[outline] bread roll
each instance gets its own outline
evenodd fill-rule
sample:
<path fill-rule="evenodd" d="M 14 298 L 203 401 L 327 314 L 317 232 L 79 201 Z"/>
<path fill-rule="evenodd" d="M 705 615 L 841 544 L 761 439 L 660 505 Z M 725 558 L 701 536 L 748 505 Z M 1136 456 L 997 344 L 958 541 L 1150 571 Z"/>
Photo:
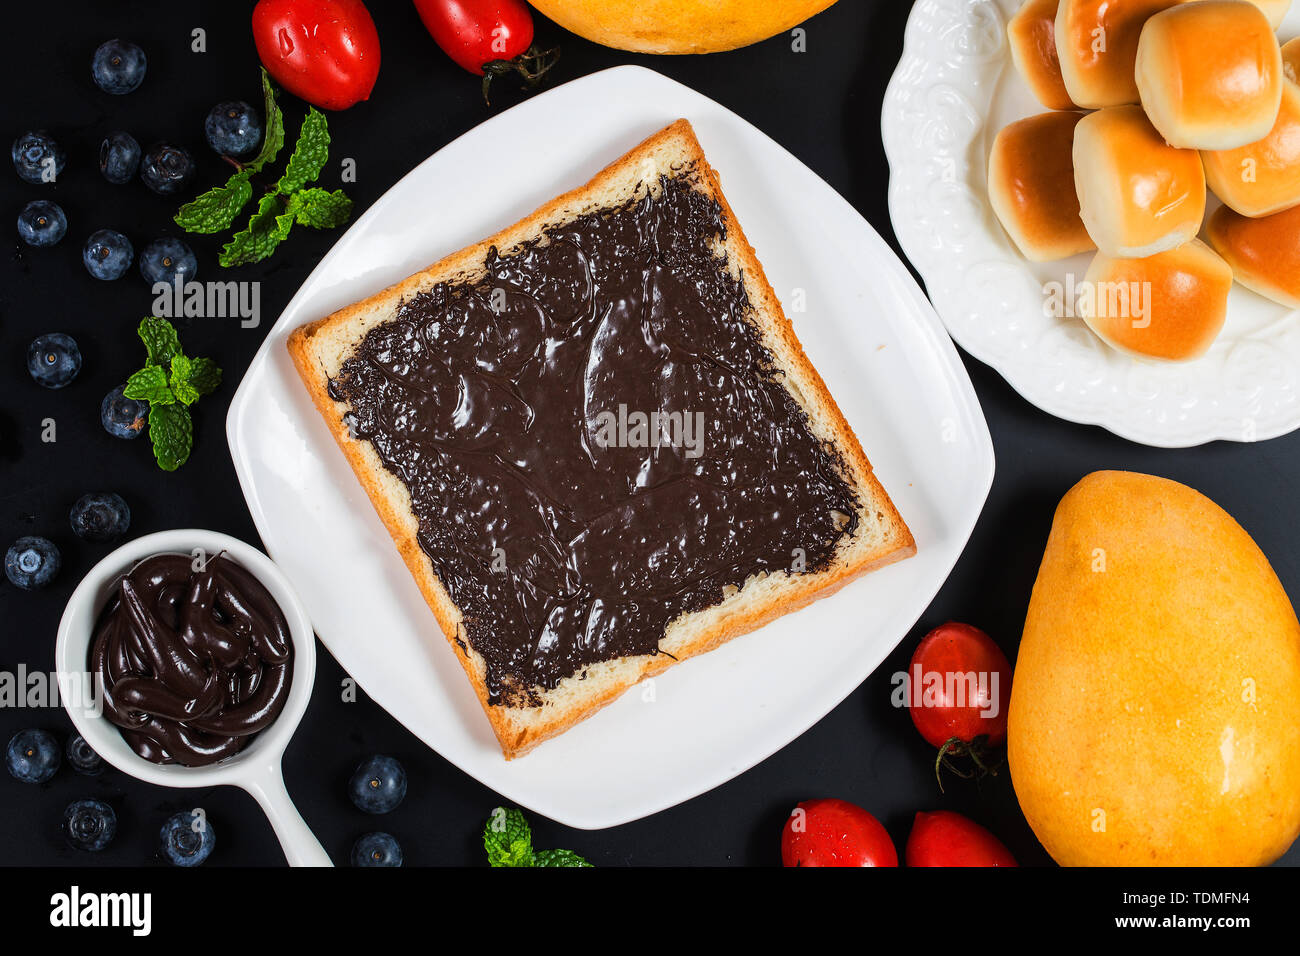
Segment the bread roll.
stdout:
<path fill-rule="evenodd" d="M 1292 0 L 1249 0 L 1255 5 L 1261 9 L 1268 19 L 1272 28 L 1275 32 L 1281 25 L 1292 4 Z"/>
<path fill-rule="evenodd" d="M 1195 237 L 1204 217 L 1206 194 L 1204 173 L 1198 152 L 1177 149 L 1167 144 L 1147 119 L 1139 106 L 1110 107 L 1084 116 L 1075 129 L 1073 156 L 1076 190 L 1082 221 L 1099 250 L 1113 257 L 1145 257 L 1170 249 Z"/>
<path fill-rule="evenodd" d="M 1207 237 L 1214 248 L 1232 268 L 1236 280 L 1256 293 L 1293 309 L 1300 309 L 1300 205 L 1268 217 L 1254 219 L 1241 216 L 1225 206 L 1219 208 L 1211 218 L 1207 230 Z"/>
<path fill-rule="evenodd" d="M 1152 123 L 1172 146 L 1227 151 L 1265 138 L 1277 120 L 1283 85 L 1279 45 L 1267 18 L 1257 6 L 1244 0 L 1199 0 L 1166 10 L 1151 17 L 1141 33 L 1134 73 L 1142 104 Z"/>
<path fill-rule="evenodd" d="M 1072 154 L 1075 127 L 1083 117 L 1078 112 L 1046 112 L 1009 124 L 995 138 L 989 160 L 989 193 L 991 204 L 999 220 L 1025 257 L 1033 261 L 1052 261 L 1096 248 L 1082 222 L 1075 192 Z"/>
<path fill-rule="evenodd" d="M 1088 269 L 1076 311 L 1106 344 L 1128 354 L 1170 361 L 1185 361 L 1204 355 L 1221 329 L 1226 317 L 1228 296 L 1233 280 L 1233 270 L 1210 247 L 1196 239 L 1179 247 L 1150 257 L 1138 259 L 1114 258 L 1099 252 Z"/>
<path fill-rule="evenodd" d="M 1263 140 L 1232 150 L 1203 152 L 1202 157 L 1208 186 L 1224 203 L 1240 214 L 1252 217 L 1266 216 L 1300 204 L 1300 86 L 1286 82 L 1278 118 L 1271 132 Z"/>
<path fill-rule="evenodd" d="M 1055 27 L 1055 37 L 1063 82 L 1073 102 L 1082 107 L 1093 108 L 1139 103 L 1139 94 L 1135 81 L 1135 64 L 1140 34 L 1145 23 L 1153 15 L 1178 4 L 1182 0 L 1060 0 Z"/>
<path fill-rule="evenodd" d="M 1292 82 L 1300 83 L 1300 37 L 1296 37 L 1281 46 L 1281 53 L 1284 75 Z"/>
<path fill-rule="evenodd" d="M 1068 110 L 1076 108 L 1063 82 L 1055 39 L 1055 22 L 1060 0 L 1026 0 L 1008 24 L 1008 38 L 1013 61 L 1017 70 L 1035 96 L 1045 107 L 1055 110 Z"/>

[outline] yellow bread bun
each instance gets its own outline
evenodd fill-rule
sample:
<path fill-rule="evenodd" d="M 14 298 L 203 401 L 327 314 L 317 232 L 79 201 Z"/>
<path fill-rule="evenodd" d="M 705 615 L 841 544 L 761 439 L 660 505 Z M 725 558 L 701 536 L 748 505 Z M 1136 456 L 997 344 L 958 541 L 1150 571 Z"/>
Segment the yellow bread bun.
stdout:
<path fill-rule="evenodd" d="M 545 0 L 529 0 L 532 6 L 562 27 L 589 40 L 615 49 L 658 54 L 683 54 L 717 52 L 739 48 L 785 32 L 833 4 L 835 0 L 724 0 Z"/>
<path fill-rule="evenodd" d="M 1086 109 L 1139 103 L 1139 94 L 1135 79 L 1135 63 L 1142 27 L 1151 16 L 1179 4 L 1183 0 L 1060 0 L 1055 29 L 1055 37 L 1063 82 L 1073 102 Z"/>
<path fill-rule="evenodd" d="M 1075 127 L 1083 117 L 1080 113 L 1062 111 L 1038 114 L 1009 124 L 995 138 L 990 155 L 988 180 L 990 202 L 999 220 L 1025 257 L 1033 261 L 1049 261 L 1063 258 L 1096 248 L 1080 219 L 1078 201 L 1075 194 L 1072 156 Z"/>
<path fill-rule="evenodd" d="M 1227 151 L 1265 138 L 1276 122 L 1282 93 L 1283 80 L 1279 44 L 1266 15 L 1255 5 L 1245 0 L 1198 0 L 1153 15 L 1142 29 L 1136 57 L 1135 76 L 1142 105 L 1153 125 L 1172 146 Z"/>
<path fill-rule="evenodd" d="M 1248 0 L 1261 9 L 1266 16 L 1273 30 L 1278 30 L 1282 23 L 1292 4 L 1292 0 Z"/>
<path fill-rule="evenodd" d="M 1087 114 L 1075 128 L 1073 155 L 1076 191 L 1084 224 L 1099 250 L 1113 256 L 1144 257 L 1179 246 L 1197 235 L 1204 216 L 1206 197 L 1204 173 L 1198 152 L 1170 147 L 1147 119 L 1139 106 L 1118 106 Z"/>
<path fill-rule="evenodd" d="M 1008 38 L 1014 65 L 1040 103 L 1047 108 L 1057 110 L 1068 110 L 1076 108 L 1064 85 L 1055 39 L 1055 22 L 1060 0 L 1026 0 L 1008 23 Z"/>
<path fill-rule="evenodd" d="M 1244 216 L 1263 217 L 1300 204 L 1300 86 L 1288 81 L 1284 85 L 1282 100 L 1277 120 L 1269 134 L 1261 140 L 1232 150 L 1202 152 L 1202 158 L 1208 187 L 1228 206 Z"/>
<path fill-rule="evenodd" d="M 1184 245 L 1145 259 L 1117 259 L 1099 252 L 1089 266 L 1077 305 L 1079 316 L 1111 348 L 1144 358 L 1178 362 L 1199 358 L 1208 351 L 1227 317 L 1227 298 L 1232 288 L 1232 268 L 1198 238 Z"/>
<path fill-rule="evenodd" d="M 1280 52 L 1283 64 L 1284 75 L 1292 82 L 1300 83 L 1300 36 L 1282 45 Z"/>
<path fill-rule="evenodd" d="M 1241 216 L 1225 206 L 1218 209 L 1210 219 L 1207 229 L 1207 237 L 1214 248 L 1233 270 L 1236 281 L 1260 295 L 1293 309 L 1300 309 L 1300 206 L 1263 218 L 1249 218 Z"/>
<path fill-rule="evenodd" d="M 1202 241 L 1195 239 L 1180 247 L 1143 259 L 1115 258 L 1099 253 L 1088 268 L 1076 312 L 1105 343 L 1126 354 L 1169 361 L 1185 361 L 1204 355 L 1224 325 L 1233 277 L 1232 268 Z"/>
<path fill-rule="evenodd" d="M 1059 503 L 1033 590 L 1015 668 L 1008 713 L 1008 755 L 1012 781 L 1022 811 L 1041 843 L 1058 863 L 1069 866 L 1227 866 L 1268 864 L 1286 852 L 1300 829 L 1300 627 L 1287 595 L 1266 558 L 1245 530 L 1215 503 L 1190 488 L 1162 478 L 1122 472 L 1098 472 L 1084 477 Z"/>

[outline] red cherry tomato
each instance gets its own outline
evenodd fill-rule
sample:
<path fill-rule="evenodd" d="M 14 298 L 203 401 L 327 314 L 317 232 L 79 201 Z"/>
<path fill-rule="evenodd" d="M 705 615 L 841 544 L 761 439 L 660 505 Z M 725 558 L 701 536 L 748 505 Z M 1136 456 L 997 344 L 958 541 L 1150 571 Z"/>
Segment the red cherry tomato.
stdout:
<path fill-rule="evenodd" d="M 534 31 L 531 13 L 523 0 L 415 0 L 415 6 L 421 19 L 439 47 L 459 65 L 473 74 L 484 75 L 484 64 L 498 60 L 511 60 L 525 52 L 532 44 Z"/>
<path fill-rule="evenodd" d="M 380 65 L 379 39 L 373 20 L 361 0 L 259 0 L 252 14 L 253 37 L 261 61 L 273 78 L 289 92 L 318 107 L 333 110 L 345 109 L 369 97 L 376 81 Z"/>
<path fill-rule="evenodd" d="M 948 811 L 939 811 L 931 813 L 921 812 L 917 814 L 905 848 L 905 859 L 907 867 L 1014 867 L 1018 864 L 1005 846 L 988 830 L 960 814 Z"/>
<path fill-rule="evenodd" d="M 782 834 L 781 853 L 784 866 L 853 867 L 898 867 L 897 850 L 884 827 L 867 811 L 849 802 L 837 799 L 819 799 L 799 803 L 787 821 Z"/>
<path fill-rule="evenodd" d="M 970 625 L 950 622 L 931 631 L 919 644 L 911 660 L 909 674 L 911 696 L 908 703 L 913 722 L 924 738 L 936 748 L 957 741 L 968 745 L 981 736 L 987 736 L 987 745 L 1000 744 L 1006 737 L 1006 704 L 1010 698 L 1012 672 L 1007 657 L 986 633 Z"/>

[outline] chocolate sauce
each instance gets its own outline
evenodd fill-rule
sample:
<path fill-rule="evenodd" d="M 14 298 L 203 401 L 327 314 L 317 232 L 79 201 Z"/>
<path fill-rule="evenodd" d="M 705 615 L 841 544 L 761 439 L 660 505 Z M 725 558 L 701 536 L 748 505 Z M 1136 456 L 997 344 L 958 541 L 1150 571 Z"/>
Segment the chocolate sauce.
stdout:
<path fill-rule="evenodd" d="M 330 394 L 350 408 L 344 419 L 354 436 L 367 440 L 410 493 L 420 545 L 464 618 L 463 639 L 485 659 L 491 703 L 536 704 L 537 692 L 604 660 L 657 652 L 670 621 L 716 604 L 756 573 L 817 571 L 827 565 L 841 538 L 857 530 L 857 497 L 842 477 L 839 456 L 815 437 L 756 330 L 744 284 L 731 274 L 718 244 L 726 232 L 719 204 L 694 187 L 690 168 L 659 182 L 658 194 L 581 216 L 502 256 L 492 249 L 478 281 L 441 284 L 402 303 L 391 319 L 372 328 L 330 383 Z"/>
<path fill-rule="evenodd" d="M 154 762 L 199 766 L 212 763 L 238 752 L 278 716 L 287 699 L 291 676 L 292 644 L 284 614 L 261 582 L 222 554 L 208 560 L 202 570 L 194 570 L 194 559 L 187 555 L 163 554 L 147 558 L 122 578 L 98 620 L 90 651 L 89 670 L 102 682 L 103 712 L 137 754 Z"/>

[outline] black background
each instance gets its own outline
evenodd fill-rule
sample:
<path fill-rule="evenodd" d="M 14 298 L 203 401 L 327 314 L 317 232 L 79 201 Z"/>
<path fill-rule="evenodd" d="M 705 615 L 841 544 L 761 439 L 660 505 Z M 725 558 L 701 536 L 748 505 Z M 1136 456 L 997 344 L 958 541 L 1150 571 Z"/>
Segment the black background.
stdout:
<path fill-rule="evenodd" d="M 27 533 L 50 536 L 63 550 L 64 570 L 51 588 L 28 594 L 0 581 L 0 669 L 51 668 L 57 620 L 74 585 L 110 547 L 86 545 L 69 533 L 67 509 L 86 490 L 117 490 L 133 507 L 132 536 L 174 527 L 203 526 L 259 542 L 233 473 L 223 429 L 226 406 L 265 332 L 337 235 L 298 230 L 269 262 L 228 272 L 223 278 L 262 279 L 262 327 L 242 330 L 234 319 L 180 321 L 186 351 L 218 360 L 227 383 L 197 407 L 195 455 L 174 475 L 156 470 L 146 441 L 114 440 L 99 426 L 99 399 L 142 363 L 134 328 L 152 300 L 137 271 L 112 284 L 91 279 L 79 261 L 84 238 L 101 226 L 120 229 L 140 248 L 155 237 L 180 233 L 169 219 L 177 204 L 152 195 L 139 182 L 111 187 L 95 168 L 98 142 L 110 129 L 125 128 L 144 144 L 164 139 L 188 146 L 199 159 L 201 185 L 224 179 L 224 166 L 202 143 L 202 118 L 213 103 L 230 97 L 261 103 L 246 3 L 201 3 L 118 2 L 11 5 L 0 129 L 7 142 L 26 129 L 49 129 L 68 150 L 69 164 L 55 186 L 32 186 L 0 173 L 0 206 L 11 223 L 27 200 L 49 196 L 65 207 L 69 235 L 54 249 L 27 250 L 11 231 L 0 300 L 0 545 Z M 1055 420 L 1025 403 L 993 371 L 966 357 L 995 442 L 999 469 L 985 511 L 955 572 L 913 630 L 873 676 L 806 734 L 757 767 L 702 797 L 630 825 L 597 832 L 574 831 L 532 815 L 536 845 L 573 848 L 599 866 L 776 864 L 781 826 L 794 802 L 816 796 L 838 796 L 861 804 L 882 818 L 901 849 L 915 811 L 943 807 L 966 813 L 993 829 L 1025 865 L 1051 863 L 1020 814 L 1006 774 L 981 785 L 954 780 L 941 796 L 930 769 L 931 755 L 903 711 L 889 707 L 889 674 L 903 667 L 923 632 L 950 618 L 987 629 L 1013 659 L 1031 587 L 1056 502 L 1085 472 L 1118 467 L 1172 477 L 1206 493 L 1242 522 L 1268 556 L 1290 594 L 1300 593 L 1300 554 L 1292 523 L 1300 434 L 1252 445 L 1222 443 L 1176 451 L 1141 448 L 1098 429 Z M 652 67 L 719 101 L 768 133 L 837 189 L 892 243 L 886 196 L 888 173 L 878 130 L 883 91 L 900 54 L 907 3 L 842 0 L 807 24 L 807 53 L 793 53 L 788 35 L 725 55 L 656 58 L 611 51 L 573 37 L 538 16 L 538 39 L 564 48 L 552 84 L 629 61 Z M 399 837 L 409 865 L 482 863 L 481 826 L 499 798 L 429 750 L 371 701 L 341 702 L 342 670 L 322 648 L 313 699 L 285 759 L 287 786 L 333 859 L 342 863 L 359 833 L 382 828 Z M 46 785 L 29 786 L 0 774 L 0 864 L 158 865 L 157 832 L 166 815 L 202 805 L 218 834 L 211 865 L 275 865 L 284 862 L 272 832 L 250 797 L 231 788 L 181 793 L 144 785 L 113 770 L 89 779 L 64 768 Z M 371 1 L 382 44 L 382 69 L 370 101 L 328 116 L 334 145 L 321 184 L 337 187 L 341 158 L 355 157 L 359 179 L 346 187 L 361 213 L 414 164 L 523 95 L 505 80 L 487 109 L 475 80 L 439 52 L 406 0 Z M 376 820 L 352 808 L 345 782 L 359 759 L 376 751 L 398 756 L 410 774 L 409 796 L 394 813 Z M 44 331 L 68 331 L 81 345 L 86 365 L 73 385 L 56 392 L 36 387 L 23 368 L 28 341 Z M 100 42 L 118 35 L 141 44 L 150 60 L 143 88 L 123 98 L 103 94 L 90 82 L 90 55 Z M 64 805 L 87 795 L 106 799 L 119 813 L 119 834 L 107 851 L 91 855 L 66 848 L 58 828 Z M 61 710 L 0 710 L 0 740 L 25 726 L 47 727 L 65 740 L 72 727 Z M 218 237 L 196 237 L 201 279 L 217 277 Z M 286 126 L 295 132 L 304 106 L 285 94 Z M 207 53 L 190 52 L 191 29 L 206 29 Z M 40 441 L 41 420 L 57 420 L 57 443 Z M 545 143 L 501 143 L 500 149 L 543 150 Z M 1300 845 L 1283 859 L 1300 864 Z"/>

